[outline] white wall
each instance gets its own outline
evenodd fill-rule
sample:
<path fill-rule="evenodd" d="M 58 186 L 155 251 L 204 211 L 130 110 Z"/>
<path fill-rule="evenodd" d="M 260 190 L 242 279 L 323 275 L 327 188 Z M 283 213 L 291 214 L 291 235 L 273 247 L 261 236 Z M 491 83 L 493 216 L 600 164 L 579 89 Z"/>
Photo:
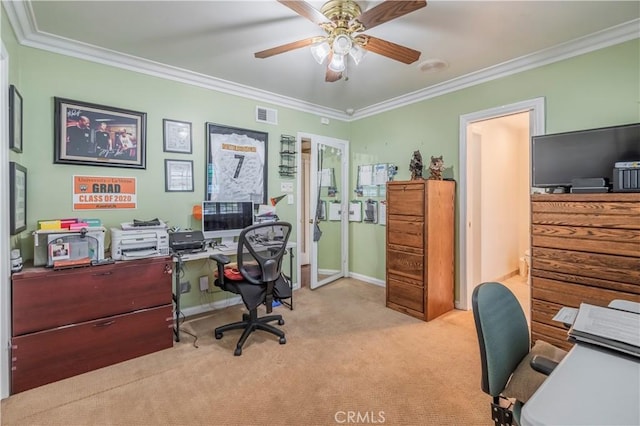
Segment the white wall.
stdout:
<path fill-rule="evenodd" d="M 481 241 L 480 245 L 481 259 L 481 281 L 492 281 L 503 277 L 518 269 L 520 258 L 528 247 L 529 235 L 528 227 L 529 223 L 529 161 L 528 114 L 524 112 L 525 121 L 512 117 L 489 120 L 474 124 L 474 131 L 481 133 L 481 154 L 480 189 L 482 196 L 480 200 L 481 220 Z M 522 122 L 526 123 L 526 127 L 521 127 Z"/>

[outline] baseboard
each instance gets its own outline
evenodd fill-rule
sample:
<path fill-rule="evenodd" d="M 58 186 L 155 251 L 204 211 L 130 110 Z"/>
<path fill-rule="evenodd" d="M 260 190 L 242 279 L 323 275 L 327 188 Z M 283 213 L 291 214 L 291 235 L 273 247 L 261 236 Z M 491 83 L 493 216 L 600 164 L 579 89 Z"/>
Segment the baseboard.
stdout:
<path fill-rule="evenodd" d="M 519 275 L 519 270 L 517 269 L 504 275 L 493 280 L 491 281 L 499 282 L 503 281 L 516 275 Z"/>
<path fill-rule="evenodd" d="M 386 287 L 386 281 L 356 273 L 350 272 L 348 276 L 359 280 L 365 282 L 379 286 L 384 287 Z"/>

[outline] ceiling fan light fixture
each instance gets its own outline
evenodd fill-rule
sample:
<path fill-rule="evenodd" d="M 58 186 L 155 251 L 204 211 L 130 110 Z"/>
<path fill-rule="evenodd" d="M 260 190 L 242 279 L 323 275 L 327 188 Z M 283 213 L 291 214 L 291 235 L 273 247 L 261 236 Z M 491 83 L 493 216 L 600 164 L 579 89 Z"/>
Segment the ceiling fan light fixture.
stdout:
<path fill-rule="evenodd" d="M 356 44 L 354 44 L 350 50 L 349 54 L 357 66 L 365 55 L 366 55 L 367 51 Z"/>
<path fill-rule="evenodd" d="M 319 64 L 322 64 L 329 54 L 331 50 L 329 43 L 325 40 L 314 44 L 311 46 L 310 50 L 313 57 Z"/>
<path fill-rule="evenodd" d="M 331 61 L 328 66 L 328 68 L 332 71 L 336 72 L 340 72 L 344 71 L 346 67 L 345 62 L 345 56 L 341 54 L 338 54 L 334 52 L 334 54 Z"/>
<path fill-rule="evenodd" d="M 338 34 L 340 35 L 336 36 L 333 42 L 332 47 L 334 54 L 344 55 L 348 54 L 351 49 L 353 45 L 351 38 L 347 35 L 343 34 Z"/>

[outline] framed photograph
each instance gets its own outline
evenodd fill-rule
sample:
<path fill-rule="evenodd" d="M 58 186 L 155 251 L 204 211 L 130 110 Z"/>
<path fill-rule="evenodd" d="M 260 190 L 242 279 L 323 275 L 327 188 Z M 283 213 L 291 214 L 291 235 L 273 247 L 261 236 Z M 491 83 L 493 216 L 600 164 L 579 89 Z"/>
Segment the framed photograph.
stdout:
<path fill-rule="evenodd" d="M 14 235 L 26 229 L 27 199 L 27 169 L 15 162 L 10 162 L 9 166 L 10 180 L 10 234 Z"/>
<path fill-rule="evenodd" d="M 165 192 L 194 192 L 193 161 L 189 160 L 179 160 L 165 159 Z"/>
<path fill-rule="evenodd" d="M 164 152 L 187 153 L 192 154 L 192 126 L 190 122 L 185 122 L 167 119 L 163 119 L 163 130 Z"/>
<path fill-rule="evenodd" d="M 55 97 L 54 125 L 55 129 L 54 142 L 54 164 L 68 164 L 146 169 L 146 113 L 71 100 Z"/>
<path fill-rule="evenodd" d="M 23 124 L 22 126 L 23 117 L 22 97 L 15 86 L 11 85 L 9 89 L 9 148 L 16 152 L 21 153 L 23 149 Z"/>
<path fill-rule="evenodd" d="M 205 200 L 212 201 L 249 201 L 259 204 L 267 204 L 267 157 L 268 133 L 226 126 L 206 122 L 206 135 L 207 147 Z"/>

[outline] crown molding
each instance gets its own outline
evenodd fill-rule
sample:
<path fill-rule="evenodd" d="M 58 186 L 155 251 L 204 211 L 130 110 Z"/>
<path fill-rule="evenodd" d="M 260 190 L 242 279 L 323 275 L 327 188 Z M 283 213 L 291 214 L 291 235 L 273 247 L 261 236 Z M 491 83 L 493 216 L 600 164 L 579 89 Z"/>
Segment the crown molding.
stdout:
<path fill-rule="evenodd" d="M 19 44 L 26 46 L 107 65 L 225 93 L 289 108 L 325 117 L 349 122 L 398 108 L 476 85 L 618 44 L 640 37 L 640 18 L 547 49 L 490 67 L 360 109 L 350 116 L 343 111 L 330 108 L 248 86 L 125 54 L 43 32 L 38 30 L 32 10 L 30 1 L 16 1 L 2 0 L 4 7 Z"/>

